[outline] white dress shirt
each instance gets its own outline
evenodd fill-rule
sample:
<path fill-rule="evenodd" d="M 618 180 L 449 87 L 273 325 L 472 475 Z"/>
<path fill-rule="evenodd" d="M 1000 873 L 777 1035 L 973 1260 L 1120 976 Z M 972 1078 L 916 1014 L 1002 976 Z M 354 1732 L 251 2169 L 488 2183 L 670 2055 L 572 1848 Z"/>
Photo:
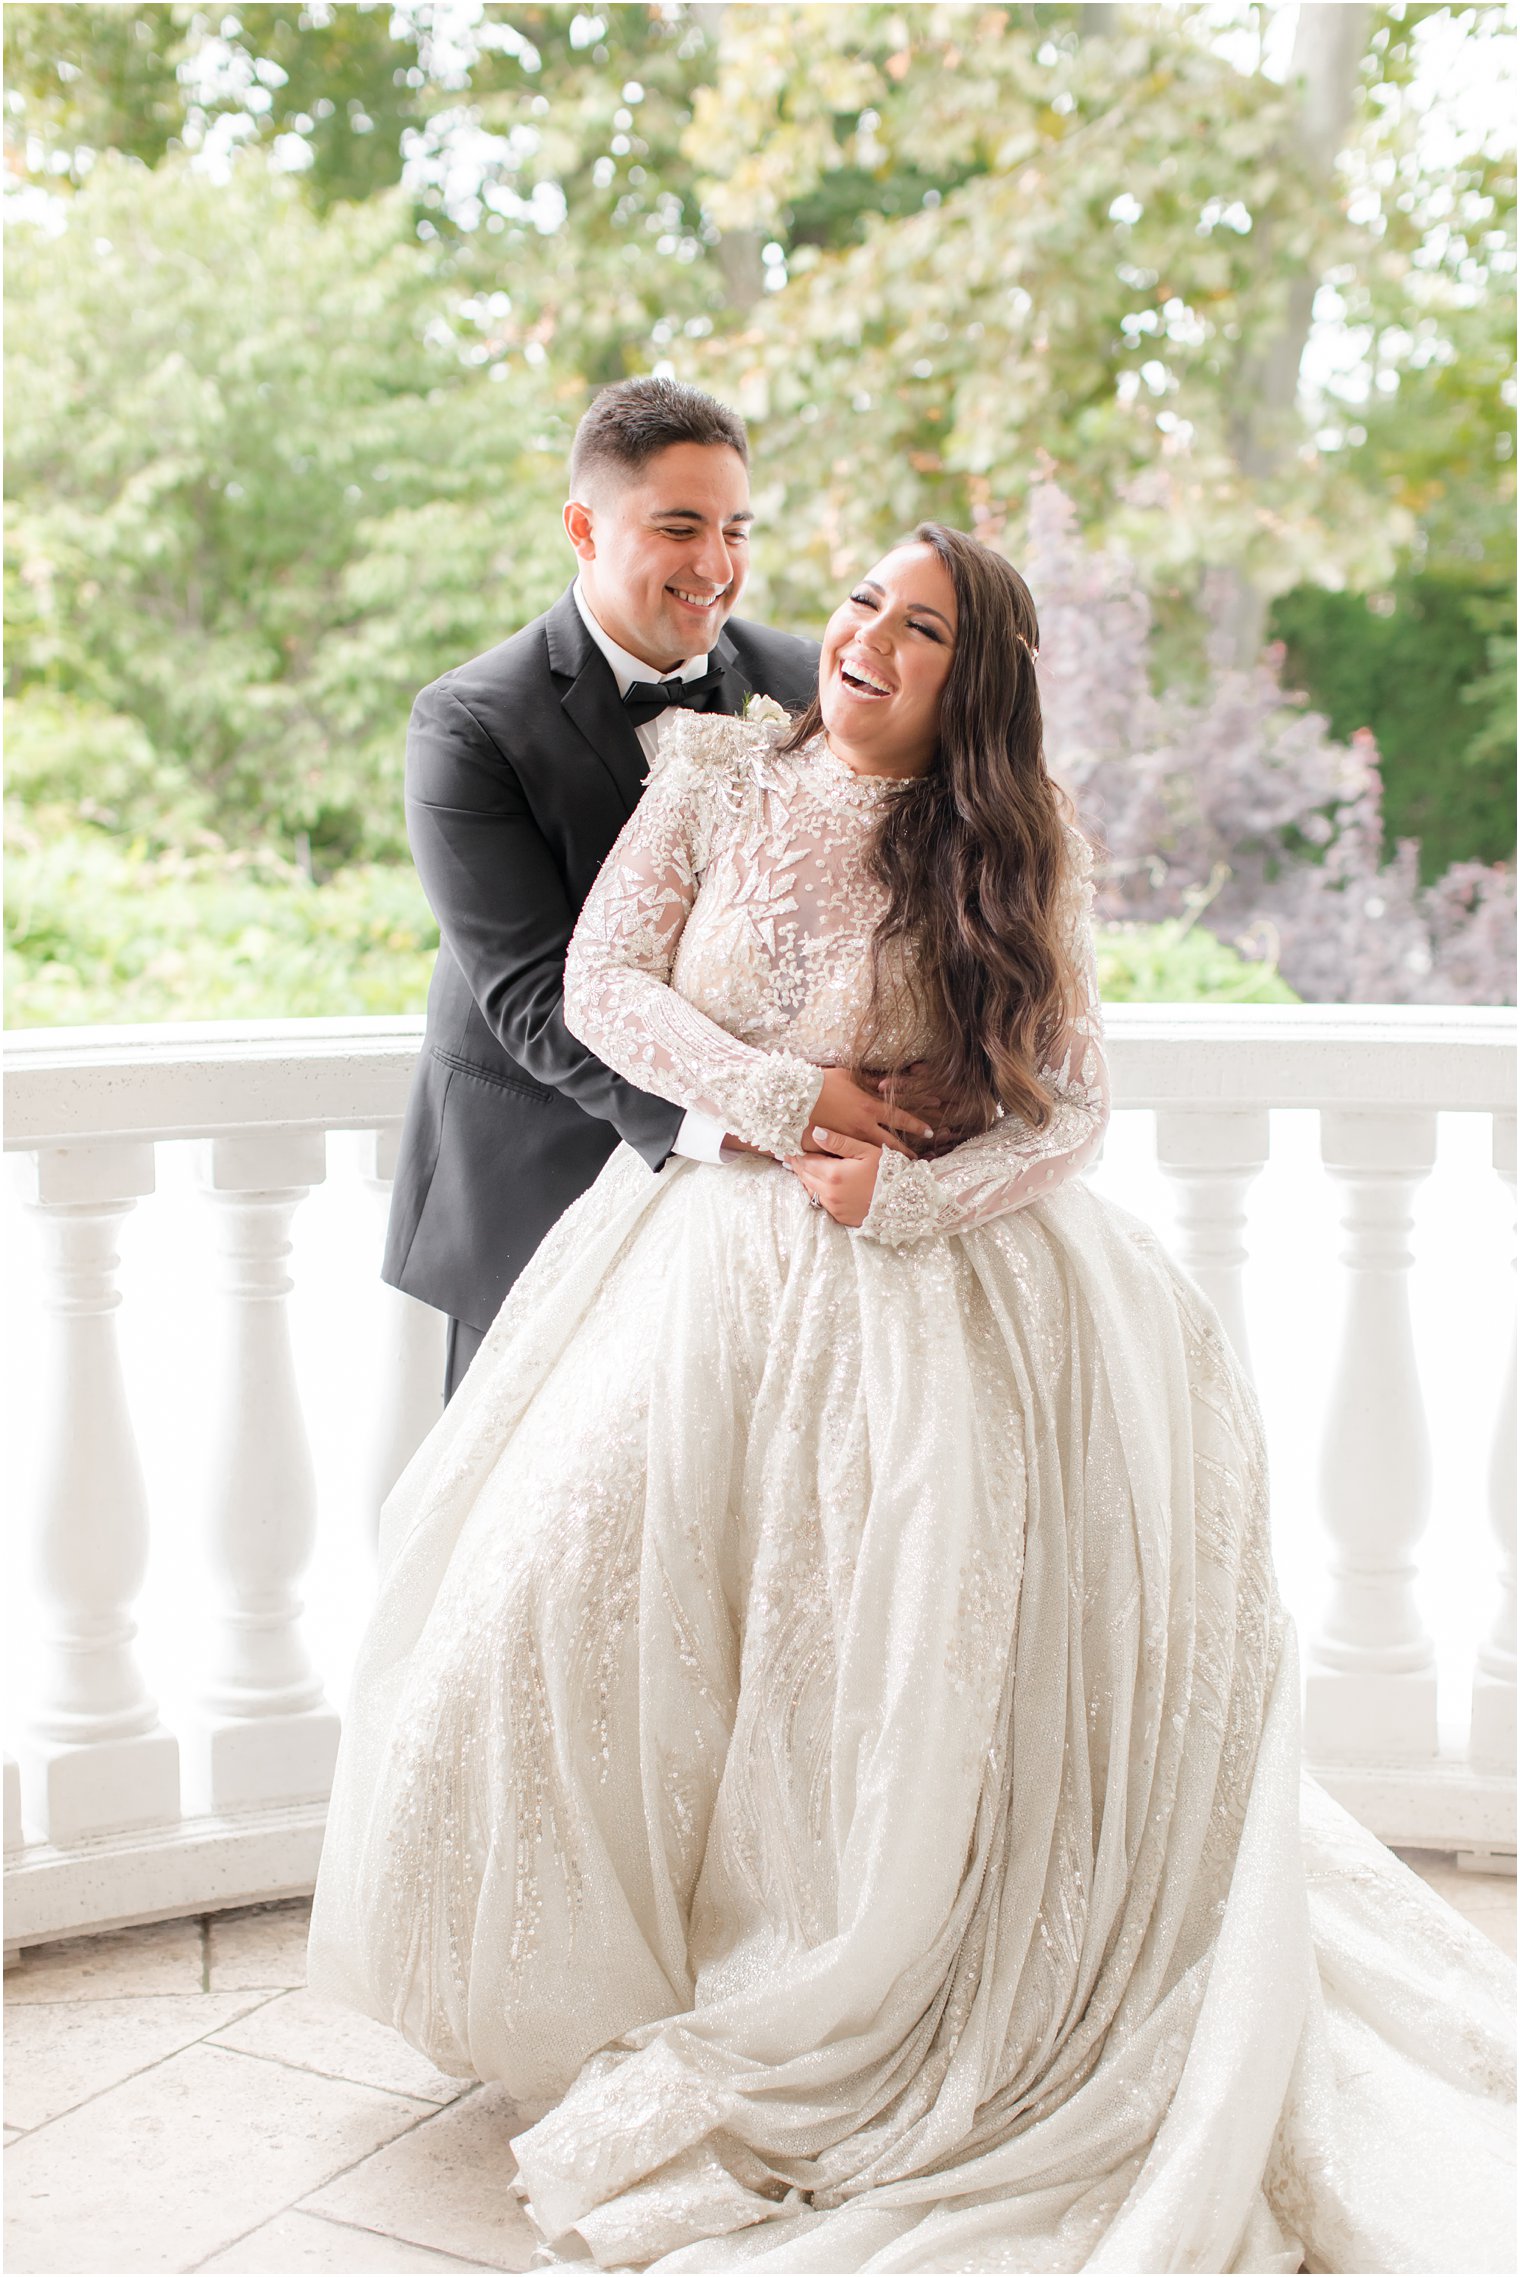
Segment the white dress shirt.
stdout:
<path fill-rule="evenodd" d="M 688 681 L 704 675 L 709 665 L 706 653 L 686 659 L 676 671 L 662 674 L 625 650 L 604 630 L 592 612 L 578 577 L 573 588 L 575 602 L 588 632 L 613 669 L 620 699 L 635 682 L 655 683 L 668 677 Z M 688 1110 L 677 1132 L 672 1152 L 700 1161 L 716 1163 L 724 1161 L 725 1126 L 715 1118 L 695 1110 Z M 640 723 L 634 728 L 647 764 L 656 756 L 658 718 Z"/>

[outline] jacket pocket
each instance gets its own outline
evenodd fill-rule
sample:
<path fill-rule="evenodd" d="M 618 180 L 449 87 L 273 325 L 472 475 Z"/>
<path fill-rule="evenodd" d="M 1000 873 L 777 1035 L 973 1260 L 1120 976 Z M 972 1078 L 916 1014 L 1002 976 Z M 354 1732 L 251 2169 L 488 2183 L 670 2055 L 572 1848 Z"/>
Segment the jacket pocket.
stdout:
<path fill-rule="evenodd" d="M 548 1101 L 559 1096 L 552 1088 L 539 1084 L 525 1073 L 509 1074 L 477 1064 L 441 1046 L 433 1045 L 432 1056 L 441 1064 L 465 1076 L 495 1087 L 541 1101 Z"/>

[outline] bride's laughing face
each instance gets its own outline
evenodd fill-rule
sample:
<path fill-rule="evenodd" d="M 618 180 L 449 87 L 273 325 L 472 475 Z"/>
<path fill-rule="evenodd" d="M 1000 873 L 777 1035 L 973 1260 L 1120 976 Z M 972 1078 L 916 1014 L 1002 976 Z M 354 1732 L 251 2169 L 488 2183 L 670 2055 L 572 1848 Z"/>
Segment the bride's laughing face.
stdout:
<path fill-rule="evenodd" d="M 830 742 L 843 758 L 866 771 L 902 775 L 926 773 L 938 744 L 940 707 L 955 648 L 957 617 L 955 592 L 949 570 L 931 546 L 917 542 L 894 549 L 860 580 L 830 620 L 823 640 L 819 684 L 820 704 Z"/>

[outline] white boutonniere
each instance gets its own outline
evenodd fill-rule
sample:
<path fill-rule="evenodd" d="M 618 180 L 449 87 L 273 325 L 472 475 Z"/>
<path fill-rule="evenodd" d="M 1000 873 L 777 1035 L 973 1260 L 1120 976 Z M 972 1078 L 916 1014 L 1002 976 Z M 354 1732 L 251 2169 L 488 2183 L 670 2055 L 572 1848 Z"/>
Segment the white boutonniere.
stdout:
<path fill-rule="evenodd" d="M 757 694 L 750 695 L 746 704 L 743 716 L 747 723 L 791 726 L 791 716 L 777 700 L 766 694 Z"/>

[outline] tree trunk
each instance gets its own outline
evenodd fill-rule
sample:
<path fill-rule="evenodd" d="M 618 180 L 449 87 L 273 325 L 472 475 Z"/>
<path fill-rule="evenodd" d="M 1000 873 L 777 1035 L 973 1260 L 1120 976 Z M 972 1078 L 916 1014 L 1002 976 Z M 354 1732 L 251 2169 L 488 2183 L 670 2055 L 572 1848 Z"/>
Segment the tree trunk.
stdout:
<path fill-rule="evenodd" d="M 764 267 L 761 255 L 762 233 L 755 230 L 735 230 L 722 233 L 714 248 L 731 306 L 741 311 L 750 309 L 761 299 L 764 289 Z M 718 51 L 727 0 L 689 0 L 688 13 L 700 26 L 709 48 Z"/>
<path fill-rule="evenodd" d="M 1371 28 L 1372 8 L 1363 0 L 1303 0 L 1298 15 L 1288 77 L 1300 86 L 1295 153 L 1307 177 L 1328 201 L 1334 194 L 1334 162 L 1352 114 L 1360 60 Z M 1300 266 L 1289 275 L 1286 304 L 1278 328 L 1240 362 L 1236 382 L 1236 409 L 1228 426 L 1235 459 L 1246 482 L 1269 485 L 1299 441 L 1297 410 L 1300 366 L 1311 323 L 1318 277 Z M 1216 602 L 1217 651 L 1242 668 L 1253 662 L 1263 646 L 1269 596 L 1252 582 L 1248 570 L 1231 566 L 1208 580 Z M 1263 277 L 1269 272 L 1273 256 L 1270 225 L 1261 225 L 1259 253 Z"/>
<path fill-rule="evenodd" d="M 746 311 L 758 302 L 764 290 L 764 266 L 761 254 L 764 233 L 756 230 L 730 230 L 721 235 L 715 248 L 716 256 L 723 275 L 730 305 Z"/>

